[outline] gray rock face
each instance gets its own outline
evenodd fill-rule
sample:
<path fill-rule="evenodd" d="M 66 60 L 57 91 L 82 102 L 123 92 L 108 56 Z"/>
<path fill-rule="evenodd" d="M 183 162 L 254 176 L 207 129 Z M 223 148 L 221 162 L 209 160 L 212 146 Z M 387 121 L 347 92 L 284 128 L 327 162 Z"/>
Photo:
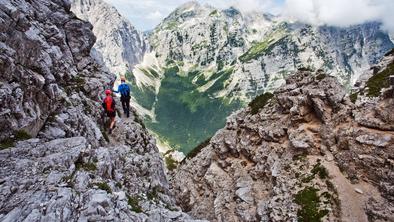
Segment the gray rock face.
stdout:
<path fill-rule="evenodd" d="M 380 61 L 384 54 L 394 46 L 388 34 L 381 31 L 379 23 L 373 22 L 345 28 L 310 25 L 291 21 L 286 18 L 274 16 L 256 12 L 242 12 L 234 8 L 222 10 L 193 2 L 184 4 L 175 10 L 156 27 L 149 39 L 150 44 L 160 65 L 159 73 L 169 67 L 168 61 L 174 61 L 180 70 L 189 74 L 195 71 L 201 71 L 201 75 L 206 77 L 209 73 L 216 72 L 221 75 L 222 81 L 227 83 L 226 87 L 217 89 L 212 83 L 199 90 L 213 91 L 212 96 L 217 97 L 229 97 L 248 101 L 264 91 L 273 91 L 283 84 L 287 76 L 295 73 L 297 69 L 302 67 L 317 70 L 322 69 L 326 73 L 337 77 L 341 83 L 352 86 L 362 72 Z M 145 69 L 152 68 L 157 70 L 157 66 L 145 67 Z M 155 78 L 160 82 L 160 76 Z M 150 64 L 147 60 L 144 65 Z M 149 78 L 149 74 L 144 78 Z"/>
<path fill-rule="evenodd" d="M 112 73 L 124 75 L 127 71 L 131 71 L 135 65 L 140 63 L 149 47 L 145 41 L 143 33 L 137 31 L 129 21 L 121 16 L 114 7 L 101 0 L 73 0 L 71 10 L 80 18 L 91 23 L 93 26 L 93 32 L 97 38 L 91 55 L 94 57 L 109 69 Z"/>
<path fill-rule="evenodd" d="M 1 32 L 0 47 L 1 69 L 0 84 L 1 103 L 0 114 L 0 141 L 6 139 L 14 132 L 22 129 L 35 137 L 43 126 L 50 115 L 58 109 L 63 108 L 65 100 L 74 92 L 87 91 L 86 96 L 92 98 L 98 98 L 99 89 L 104 86 L 110 85 L 114 78 L 107 73 L 102 72 L 88 55 L 95 39 L 91 30 L 91 25 L 76 18 L 73 14 L 69 13 L 70 5 L 65 1 L 44 1 L 25 2 L 7 0 L 0 3 L 0 17 L 2 21 L 0 25 Z M 86 77 L 92 79 L 92 81 L 86 81 Z"/>
<path fill-rule="evenodd" d="M 112 87 L 115 77 L 104 70 L 89 55 L 95 40 L 91 25 L 77 18 L 70 11 L 70 1 L 54 0 L 23 1 L 5 0 L 0 2 L 0 74 L 0 100 L 2 104 L 0 114 L 0 221 L 158 221 L 193 221 L 191 217 L 180 211 L 170 193 L 162 159 L 153 139 L 139 122 L 141 122 L 133 110 L 131 119 L 117 119 L 117 126 L 112 137 L 108 136 L 103 128 L 104 122 L 101 117 L 101 94 L 105 88 Z M 26 140 L 30 135 L 36 138 Z"/>
<path fill-rule="evenodd" d="M 2 215 L 0 221 L 90 221 L 94 220 L 129 221 L 156 221 L 157 217 L 165 221 L 193 221 L 190 217 L 177 209 L 169 195 L 168 184 L 164 171 L 163 163 L 154 142 L 140 126 L 131 120 L 120 123 L 114 133 L 130 135 L 130 139 L 120 142 L 116 136 L 110 138 L 111 142 L 108 146 L 95 148 L 83 137 L 78 137 L 52 140 L 48 143 L 38 139 L 34 139 L 17 143 L 16 148 L 0 151 L 1 165 L 0 176 L 3 180 L 0 185 L 1 199 L 0 211 Z"/>
<path fill-rule="evenodd" d="M 363 221 L 368 216 L 378 221 L 393 221 L 391 214 L 394 210 L 393 199 L 394 174 L 392 156 L 394 145 L 392 122 L 393 97 L 384 97 L 392 88 L 382 90 L 382 96 L 371 98 L 360 95 L 355 106 L 345 95 L 345 91 L 335 78 L 300 70 L 297 74 L 288 78 L 285 85 L 276 90 L 275 95 L 256 115 L 252 115 L 249 107 L 228 117 L 226 126 L 213 137 L 207 147 L 203 148 L 193 159 L 188 159 L 176 170 L 171 181 L 179 205 L 193 216 L 214 221 L 299 221 L 305 211 L 302 201 L 303 195 L 315 192 L 319 201 L 317 211 L 325 212 L 325 221 Z M 341 201 L 350 201 L 361 210 L 346 214 L 347 206 L 341 205 Z M 385 57 L 380 70 L 385 70 L 389 64 L 394 64 L 394 57 Z M 356 190 L 363 186 L 363 200 L 358 199 Z M 380 124 L 368 124 L 372 121 Z M 343 189 L 345 183 L 348 190 Z"/>

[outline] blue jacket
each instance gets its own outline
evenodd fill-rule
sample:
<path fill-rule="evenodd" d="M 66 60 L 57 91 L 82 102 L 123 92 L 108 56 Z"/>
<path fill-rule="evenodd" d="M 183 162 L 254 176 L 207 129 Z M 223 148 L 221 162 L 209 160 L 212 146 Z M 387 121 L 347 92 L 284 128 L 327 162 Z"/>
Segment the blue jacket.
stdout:
<path fill-rule="evenodd" d="M 130 89 L 129 85 L 125 83 L 121 83 L 121 86 L 120 84 L 117 91 L 113 91 L 116 93 L 120 93 L 122 97 L 130 97 Z"/>

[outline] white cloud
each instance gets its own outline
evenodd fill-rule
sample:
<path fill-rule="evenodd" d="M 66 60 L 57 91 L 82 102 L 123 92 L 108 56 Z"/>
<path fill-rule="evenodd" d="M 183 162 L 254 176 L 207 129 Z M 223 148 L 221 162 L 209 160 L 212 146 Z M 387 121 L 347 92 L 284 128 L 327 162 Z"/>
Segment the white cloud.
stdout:
<path fill-rule="evenodd" d="M 394 7 L 394 0 L 316 0 L 287 0 L 284 5 L 283 14 L 293 19 L 308 23 L 317 24 L 324 24 L 336 26 L 347 26 L 359 24 L 370 21 L 379 21 L 383 22 L 385 28 L 394 31 L 393 17 Z"/>
<path fill-rule="evenodd" d="M 279 6 L 274 0 L 237 0 L 235 1 L 234 1 L 233 5 L 243 11 L 247 11 L 245 12 L 252 11 L 260 11 L 269 12 L 275 14 L 278 12 Z"/>
<path fill-rule="evenodd" d="M 160 11 L 156 10 L 157 11 L 151 12 L 149 13 L 147 17 L 148 19 L 156 21 L 162 19 L 164 17 L 162 13 Z"/>
<path fill-rule="evenodd" d="M 384 26 L 384 28 L 388 30 L 391 34 L 394 34 L 394 1 L 392 0 L 382 0 L 383 4 L 382 5 L 382 16 L 381 21 L 383 22 Z"/>
<path fill-rule="evenodd" d="M 227 8 L 233 5 L 243 11 L 262 11 L 277 14 L 281 13 L 285 16 L 304 22 L 314 24 L 324 24 L 336 26 L 346 26 L 360 24 L 369 21 L 380 21 L 384 24 L 384 28 L 394 34 L 394 0 L 197 0 L 203 4 L 209 4 L 215 7 L 222 8 Z M 191 0 L 104 0 L 112 4 L 140 30 L 152 29 L 158 24 L 177 7 Z"/>
<path fill-rule="evenodd" d="M 273 14 L 278 14 L 282 5 L 281 2 L 284 0 L 200 0 L 200 2 L 209 4 L 223 9 L 223 8 L 227 8 L 232 6 L 237 8 L 244 12 L 258 11 L 269 12 Z"/>

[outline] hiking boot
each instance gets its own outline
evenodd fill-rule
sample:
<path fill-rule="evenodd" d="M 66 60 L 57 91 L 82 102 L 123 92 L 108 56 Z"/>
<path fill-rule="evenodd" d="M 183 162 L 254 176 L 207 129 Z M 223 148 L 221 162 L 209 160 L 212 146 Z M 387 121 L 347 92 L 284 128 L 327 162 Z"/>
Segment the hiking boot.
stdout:
<path fill-rule="evenodd" d="M 109 129 L 109 134 L 112 134 L 112 129 Z"/>

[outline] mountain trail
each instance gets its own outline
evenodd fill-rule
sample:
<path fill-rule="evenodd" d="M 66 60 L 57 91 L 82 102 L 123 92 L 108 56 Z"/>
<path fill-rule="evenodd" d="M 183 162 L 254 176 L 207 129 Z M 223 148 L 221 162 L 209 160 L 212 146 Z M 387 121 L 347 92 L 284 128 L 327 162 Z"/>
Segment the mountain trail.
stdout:
<path fill-rule="evenodd" d="M 375 197 L 380 196 L 379 192 L 375 188 L 368 184 L 363 182 L 356 184 L 352 184 L 345 176 L 340 170 L 336 164 L 332 161 L 322 160 L 321 163 L 328 171 L 332 182 L 337 190 L 338 195 L 341 205 L 340 204 L 341 220 L 343 222 L 367 222 L 368 220 L 367 216 L 364 209 L 369 196 L 373 196 Z M 314 164 L 319 157 L 313 156 L 308 159 Z M 362 191 L 362 194 L 358 193 L 356 190 Z"/>
<path fill-rule="evenodd" d="M 115 146 L 119 146 L 124 145 L 128 142 L 125 139 L 127 136 L 128 129 L 134 124 L 136 124 L 136 118 L 138 117 L 135 117 L 133 112 L 131 112 L 131 116 L 129 118 L 123 117 L 122 113 L 121 116 L 117 116 L 115 119 L 115 127 L 110 135 L 108 132 L 108 130 L 106 127 L 106 131 L 108 135 L 110 145 Z"/>

